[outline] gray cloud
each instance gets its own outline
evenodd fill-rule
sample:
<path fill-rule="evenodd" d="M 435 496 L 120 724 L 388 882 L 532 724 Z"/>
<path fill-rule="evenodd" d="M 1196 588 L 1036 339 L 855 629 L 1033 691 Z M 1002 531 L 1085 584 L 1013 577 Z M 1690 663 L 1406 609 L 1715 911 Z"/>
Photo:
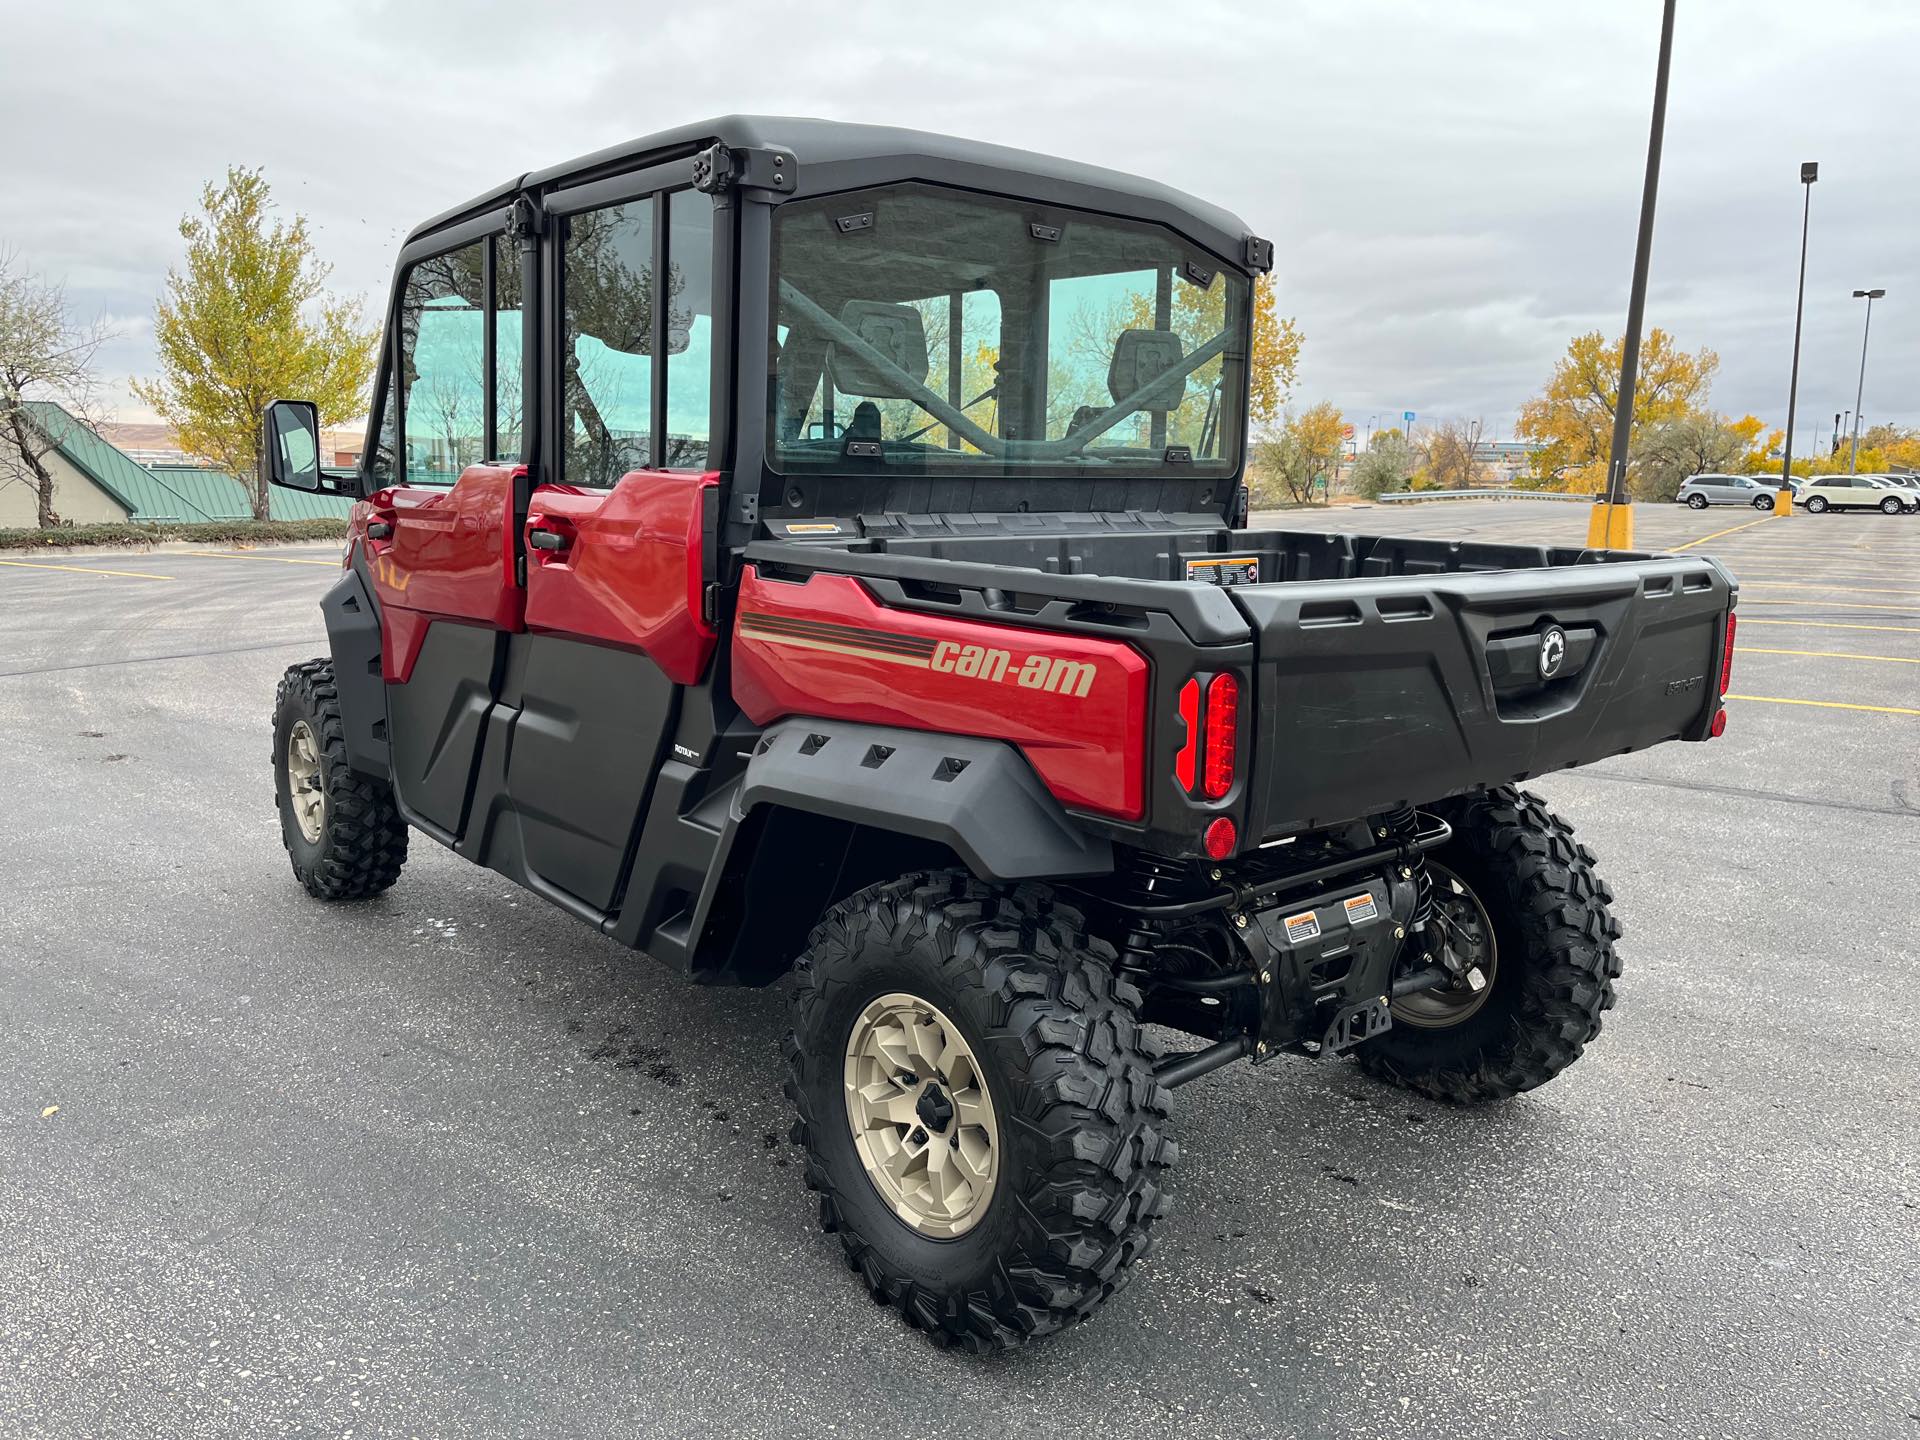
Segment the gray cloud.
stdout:
<path fill-rule="evenodd" d="M 900 5 L 896 3 L 679 5 L 334 2 L 279 14 L 210 2 L 8 7 L 0 131 L 8 137 L 0 234 L 90 312 L 145 317 L 178 250 L 177 219 L 228 163 L 265 164 L 282 203 L 307 214 L 339 288 L 379 303 L 399 238 L 414 222 L 518 172 L 713 112 L 805 113 L 945 130 L 1144 172 L 1231 206 L 1277 244 L 1284 305 L 1308 335 L 1298 395 L 1367 414 L 1478 415 L 1503 432 L 1575 331 L 1623 327 L 1659 18 L 1655 0 L 1605 7 L 1511 3 L 1424 7 L 1330 1 L 1258 8 L 1201 3 Z M 1688 0 L 1681 9 L 1648 320 L 1723 356 L 1716 405 L 1783 419 L 1797 257 L 1801 159 L 1819 159 L 1802 387 L 1804 425 L 1851 405 L 1861 319 L 1851 288 L 1879 284 L 1867 415 L 1920 424 L 1920 115 L 1910 82 L 1920 17 L 1907 5 Z M 133 323 L 103 358 L 116 382 L 153 366 L 147 328 Z"/>

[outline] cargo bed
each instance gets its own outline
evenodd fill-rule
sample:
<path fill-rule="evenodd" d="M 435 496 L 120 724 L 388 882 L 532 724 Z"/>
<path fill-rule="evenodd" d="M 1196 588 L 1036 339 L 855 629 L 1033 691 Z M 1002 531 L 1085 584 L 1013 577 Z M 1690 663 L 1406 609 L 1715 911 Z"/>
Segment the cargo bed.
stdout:
<path fill-rule="evenodd" d="M 1241 795 L 1249 834 L 1281 836 L 1586 763 L 1675 739 L 1708 739 L 1719 704 L 1718 676 L 1736 584 L 1712 558 L 1353 534 L 1185 527 L 1120 515 L 1093 517 L 1077 532 L 1059 516 L 994 518 L 970 535 L 965 517 L 940 517 L 938 534 L 892 533 L 870 521 L 858 543 L 758 542 L 744 556 L 772 573 L 824 570 L 860 576 L 886 605 L 961 614 L 1035 629 L 1124 635 L 1152 661 L 1148 761 L 1165 775 L 1185 733 L 1174 714 L 1174 692 L 1192 673 L 1250 664 L 1254 706 Z M 1192 801 L 1156 777 L 1147 830 L 1191 833 Z M 1223 572 L 1237 584 L 1201 582 Z"/>

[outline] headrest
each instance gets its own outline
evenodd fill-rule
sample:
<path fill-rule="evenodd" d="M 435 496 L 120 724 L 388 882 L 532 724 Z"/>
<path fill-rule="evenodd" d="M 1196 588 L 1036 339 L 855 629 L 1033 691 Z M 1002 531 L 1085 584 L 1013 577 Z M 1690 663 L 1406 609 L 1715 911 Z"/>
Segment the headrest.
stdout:
<path fill-rule="evenodd" d="M 1108 378 L 1109 391 L 1115 403 L 1124 400 L 1157 375 L 1180 363 L 1185 353 L 1179 336 L 1170 330 L 1148 329 L 1128 329 L 1118 336 Z M 1149 411 L 1169 411 L 1179 407 L 1186 395 L 1186 376 L 1172 375 L 1154 389 L 1140 408 Z"/>
<path fill-rule="evenodd" d="M 916 381 L 925 382 L 930 363 L 922 314 L 913 305 L 856 299 L 846 302 L 839 315 L 840 322 Z M 865 356 L 837 344 L 831 352 L 830 371 L 835 388 L 845 394 L 876 398 L 906 398 L 908 393 L 879 372 Z"/>

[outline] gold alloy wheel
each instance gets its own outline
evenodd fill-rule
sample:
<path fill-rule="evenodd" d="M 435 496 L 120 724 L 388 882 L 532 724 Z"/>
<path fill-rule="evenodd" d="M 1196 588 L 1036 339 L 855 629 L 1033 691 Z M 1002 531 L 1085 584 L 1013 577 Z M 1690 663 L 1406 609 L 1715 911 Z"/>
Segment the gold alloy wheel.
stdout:
<path fill-rule="evenodd" d="M 929 1002 L 903 992 L 879 995 L 864 1008 L 852 1027 L 844 1061 L 844 1093 L 853 1142 L 871 1182 L 898 1218 L 921 1235 L 949 1240 L 968 1232 L 986 1212 L 997 1182 L 999 1147 L 998 1128 L 991 1096 L 972 1050 L 954 1022 Z"/>
<path fill-rule="evenodd" d="M 1476 894 L 1449 870 L 1434 861 L 1427 862 L 1434 889 L 1434 921 L 1441 926 L 1445 944 L 1458 966 L 1455 983 L 1445 988 L 1408 994 L 1390 1002 L 1394 1023 L 1429 1029 L 1456 1026 L 1480 1010 L 1492 992 L 1498 969 L 1498 947 L 1490 916 Z M 1476 971 L 1483 981 L 1476 990 L 1467 980 Z"/>
<path fill-rule="evenodd" d="M 322 786 L 320 760 L 314 734 L 305 719 L 294 722 L 288 737 L 286 759 L 289 800 L 303 838 L 310 844 L 318 844 L 321 839 L 325 816 L 325 794 Z"/>

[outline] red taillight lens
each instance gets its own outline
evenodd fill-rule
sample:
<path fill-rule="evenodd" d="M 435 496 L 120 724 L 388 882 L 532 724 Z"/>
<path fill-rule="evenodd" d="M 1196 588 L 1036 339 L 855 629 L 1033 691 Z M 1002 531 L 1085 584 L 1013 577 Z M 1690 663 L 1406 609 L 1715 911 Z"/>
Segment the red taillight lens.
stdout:
<path fill-rule="evenodd" d="M 1206 798 L 1216 800 L 1223 798 L 1231 788 L 1235 777 L 1239 691 L 1237 678 L 1232 673 L 1221 673 L 1213 677 L 1206 688 L 1204 753 L 1202 772 L 1202 789 Z"/>
<path fill-rule="evenodd" d="M 1735 646 L 1736 626 L 1736 617 L 1734 612 L 1730 611 L 1727 618 L 1724 649 L 1719 679 L 1719 693 L 1723 696 L 1728 692 Z"/>
<path fill-rule="evenodd" d="M 1237 830 L 1233 820 L 1223 816 L 1212 820 L 1203 831 L 1202 841 L 1205 853 L 1211 859 L 1222 860 L 1232 855 L 1237 843 Z"/>
<path fill-rule="evenodd" d="M 1183 791 L 1190 794 L 1194 788 L 1199 741 L 1199 683 L 1197 679 L 1189 679 L 1180 690 L 1178 697 L 1178 713 L 1184 727 L 1184 740 L 1175 760 L 1176 777 Z"/>
<path fill-rule="evenodd" d="M 1714 738 L 1720 738 L 1725 732 L 1728 717 L 1725 709 L 1721 708 L 1716 713 L 1711 725 L 1710 735 Z"/>

